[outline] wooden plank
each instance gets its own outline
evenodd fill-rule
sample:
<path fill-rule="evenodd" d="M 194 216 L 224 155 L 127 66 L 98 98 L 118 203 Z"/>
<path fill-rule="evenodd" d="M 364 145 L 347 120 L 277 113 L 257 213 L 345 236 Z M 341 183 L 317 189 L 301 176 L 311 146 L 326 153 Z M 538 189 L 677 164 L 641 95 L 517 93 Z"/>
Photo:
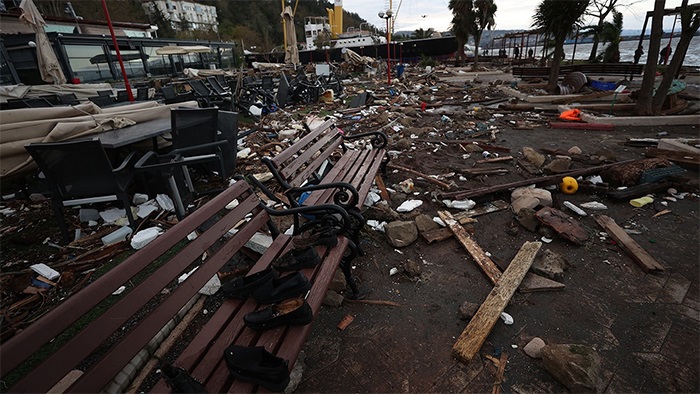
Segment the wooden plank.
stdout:
<path fill-rule="evenodd" d="M 388 168 L 394 169 L 414 175 L 421 178 L 426 181 L 434 184 L 446 190 L 450 190 L 450 185 L 447 184 L 415 170 L 404 167 L 392 163 L 388 164 Z"/>
<path fill-rule="evenodd" d="M 493 384 L 492 390 L 492 394 L 501 394 L 501 383 L 505 382 L 504 377 L 505 369 L 507 364 L 508 356 L 507 352 L 502 352 L 499 361 L 498 365 L 498 369 L 495 380 Z"/>
<path fill-rule="evenodd" d="M 492 283 L 496 284 L 501 276 L 501 272 L 499 268 L 485 253 L 472 237 L 467 232 L 452 216 L 448 211 L 438 211 L 438 215 L 448 226 L 460 243 L 472 257 Z"/>
<path fill-rule="evenodd" d="M 589 238 L 589 234 L 581 225 L 578 221 L 562 211 L 550 207 L 546 207 L 539 210 L 536 214 L 537 219 L 544 224 L 550 227 L 562 237 L 576 244 L 580 245 L 586 242 Z"/>
<path fill-rule="evenodd" d="M 519 286 L 518 290 L 523 293 L 544 291 L 559 290 L 564 289 L 566 286 L 562 283 L 549 279 L 533 273 L 529 271 Z"/>
<path fill-rule="evenodd" d="M 497 167 L 495 168 L 469 168 L 460 170 L 461 173 L 467 176 L 490 175 L 495 175 L 506 174 L 510 172 L 509 170 L 501 167 Z"/>
<path fill-rule="evenodd" d="M 391 200 L 390 196 L 387 190 L 383 180 L 380 174 L 375 175 L 375 181 L 377 186 L 380 191 L 380 194 L 383 200 L 387 202 L 390 202 Z"/>
<path fill-rule="evenodd" d="M 643 269 L 645 273 L 653 272 L 664 271 L 664 267 L 651 256 L 635 241 L 611 218 L 605 215 L 602 215 L 595 217 L 595 221 L 608 233 L 629 256 Z"/>
<path fill-rule="evenodd" d="M 430 244 L 448 239 L 453 236 L 452 230 L 448 228 L 441 228 L 421 233 L 421 236 Z"/>
<path fill-rule="evenodd" d="M 700 149 L 678 140 L 672 139 L 661 139 L 658 143 L 657 148 L 660 149 L 675 151 L 681 153 L 691 153 L 695 155 L 700 155 Z"/>
<path fill-rule="evenodd" d="M 489 158 L 487 159 L 477 160 L 476 163 L 479 164 L 494 163 L 508 161 L 515 159 L 511 156 L 504 156 L 502 157 Z"/>
<path fill-rule="evenodd" d="M 458 339 L 453 347 L 453 355 L 462 362 L 469 363 L 476 355 L 498 320 L 500 315 L 503 311 L 533 263 L 535 257 L 542 245 L 540 242 L 525 242 L 496 284 Z"/>
<path fill-rule="evenodd" d="M 495 200 L 497 201 L 490 202 L 471 210 L 464 211 L 454 215 L 454 219 L 458 221 L 462 224 L 462 219 L 475 217 L 507 209 L 510 207 L 510 204 L 505 201 L 501 200 Z"/>
<path fill-rule="evenodd" d="M 287 160 L 297 153 L 318 136 L 328 129 L 333 125 L 333 121 L 329 120 L 324 123 L 310 132 L 288 148 L 281 152 L 272 159 L 272 161 L 275 165 L 280 166 Z"/>
<path fill-rule="evenodd" d="M 518 159 L 517 164 L 531 175 L 538 175 L 542 174 L 542 170 L 526 160 L 522 159 Z"/>
<path fill-rule="evenodd" d="M 339 146 L 342 141 L 342 137 L 336 133 L 329 132 L 317 140 L 314 144 L 309 147 L 301 154 L 301 150 L 296 152 L 300 155 L 294 158 L 291 162 L 286 163 L 281 170 L 280 173 L 283 178 L 288 179 L 294 175 L 298 169 L 312 161 L 313 156 L 318 152 L 327 149 L 332 150 Z"/>

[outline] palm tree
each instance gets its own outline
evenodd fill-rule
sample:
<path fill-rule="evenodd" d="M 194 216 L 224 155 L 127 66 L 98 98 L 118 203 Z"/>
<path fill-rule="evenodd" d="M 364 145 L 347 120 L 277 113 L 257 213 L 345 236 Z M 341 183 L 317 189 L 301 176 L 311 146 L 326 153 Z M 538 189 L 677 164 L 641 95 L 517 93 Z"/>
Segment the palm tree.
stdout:
<path fill-rule="evenodd" d="M 600 38 L 602 43 L 609 43 L 602 55 L 604 62 L 609 63 L 607 62 L 618 63 L 620 60 L 620 54 L 619 47 L 622 37 L 623 17 L 622 13 L 613 10 L 613 23 L 605 22 L 601 31 Z"/>
<path fill-rule="evenodd" d="M 450 0 L 448 5 L 449 9 L 453 12 L 453 16 L 451 30 L 456 39 L 457 45 L 456 61 L 458 65 L 461 65 L 464 57 L 464 46 L 468 41 L 469 36 L 473 34 L 474 30 L 472 20 L 473 22 L 471 10 L 473 4 L 472 0 Z"/>
<path fill-rule="evenodd" d="M 475 24 L 474 36 L 475 44 L 475 52 L 473 69 L 477 70 L 478 68 L 479 45 L 484 29 L 492 29 L 495 25 L 495 14 L 497 10 L 497 7 L 493 0 L 475 0 L 474 5 L 473 13 L 475 16 L 474 20 Z"/>
<path fill-rule="evenodd" d="M 571 0 L 567 1 L 555 0 L 543 0 L 538 6 L 534 18 L 533 27 L 543 29 L 544 34 L 548 35 L 554 39 L 555 45 L 554 53 L 547 90 L 552 93 L 556 93 L 559 72 L 560 68 L 560 64 L 564 56 L 563 46 L 567 36 L 571 34 L 580 23 L 585 11 L 589 4 L 589 0 Z"/>
<path fill-rule="evenodd" d="M 416 39 L 420 39 L 429 38 L 433 35 L 435 29 L 431 28 L 425 30 L 421 28 L 418 29 L 413 32 L 412 37 L 412 38 Z"/>
<path fill-rule="evenodd" d="M 655 76 L 659 54 L 660 44 L 663 31 L 663 23 L 665 0 L 655 0 L 651 24 L 651 33 L 650 37 L 646 63 L 644 69 L 642 83 L 638 92 L 637 102 L 635 106 L 635 113 L 638 115 L 652 115 L 652 94 L 655 82 Z"/>

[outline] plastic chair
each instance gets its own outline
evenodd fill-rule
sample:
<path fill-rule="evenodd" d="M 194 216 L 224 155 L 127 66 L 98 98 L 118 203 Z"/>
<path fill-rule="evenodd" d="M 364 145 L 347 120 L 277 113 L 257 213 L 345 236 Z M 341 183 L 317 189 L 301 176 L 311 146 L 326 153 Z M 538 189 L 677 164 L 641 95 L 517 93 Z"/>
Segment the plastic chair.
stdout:
<path fill-rule="evenodd" d="M 164 182 L 168 191 L 168 194 L 173 201 L 176 214 L 179 220 L 185 217 L 186 212 L 184 200 L 180 191 L 180 186 L 183 182 L 183 179 L 187 181 L 186 185 L 190 193 L 194 193 L 194 189 L 185 165 L 182 161 L 180 156 L 171 154 L 159 155 L 151 150 L 138 160 L 134 166 L 135 171 L 140 174 L 139 178 L 144 178 L 148 173 L 155 174 L 161 178 Z M 151 179 L 147 179 L 143 182 L 146 186 L 150 193 L 159 186 Z"/>
<path fill-rule="evenodd" d="M 80 104 L 80 102 L 75 94 L 76 93 L 67 93 L 69 94 L 64 94 L 58 95 L 58 98 L 61 104 L 68 105 L 76 105 Z"/>
<path fill-rule="evenodd" d="M 114 104 L 114 102 L 110 96 L 91 96 L 93 97 L 88 97 L 88 100 L 92 102 L 99 107 L 106 107 Z"/>
<path fill-rule="evenodd" d="M 228 95 L 232 94 L 231 93 L 227 91 L 225 87 L 221 85 L 217 79 L 213 76 L 208 76 L 207 80 L 215 93 L 222 96 Z"/>
<path fill-rule="evenodd" d="M 106 153 L 99 140 L 95 138 L 91 140 L 48 143 L 33 143 L 24 147 L 33 158 L 51 187 L 53 210 L 66 243 L 70 240 L 62 209 L 65 206 L 69 206 L 110 201 L 121 201 L 124 207 L 131 226 L 135 228 L 136 224 L 130 209 L 130 200 L 126 190 L 132 180 L 132 173 L 129 164 L 136 152 L 129 154 L 117 168 L 113 168 Z"/>
<path fill-rule="evenodd" d="M 137 100 L 140 101 L 145 101 L 149 100 L 148 93 L 149 95 L 149 89 L 147 88 L 138 88 L 137 91 Z"/>
<path fill-rule="evenodd" d="M 173 147 L 172 154 L 180 154 L 186 162 L 196 159 L 197 163 L 219 161 L 222 179 L 226 181 L 226 167 L 224 161 L 223 149 L 229 142 L 225 140 L 219 140 L 217 136 L 218 122 L 218 108 L 182 108 L 171 110 L 171 132 Z"/>
<path fill-rule="evenodd" d="M 218 114 L 218 131 L 220 132 L 219 139 L 226 140 L 229 144 L 225 147 L 224 154 L 224 160 L 226 172 L 230 173 L 235 170 L 238 138 L 238 112 L 222 111 L 220 110 Z"/>
<path fill-rule="evenodd" d="M 121 90 L 117 92 L 117 102 L 124 102 L 129 101 L 128 92 L 125 90 Z"/>

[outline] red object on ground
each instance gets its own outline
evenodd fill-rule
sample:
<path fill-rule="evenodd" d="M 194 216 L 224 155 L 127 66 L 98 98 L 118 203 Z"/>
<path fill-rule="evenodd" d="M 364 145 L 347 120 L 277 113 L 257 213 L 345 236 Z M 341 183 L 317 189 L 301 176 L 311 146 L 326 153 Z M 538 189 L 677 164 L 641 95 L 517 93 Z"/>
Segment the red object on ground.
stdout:
<path fill-rule="evenodd" d="M 572 109 L 563 112 L 559 115 L 559 119 L 573 121 L 581 121 L 581 116 L 580 118 L 581 111 L 578 109 Z"/>
<path fill-rule="evenodd" d="M 583 123 L 571 122 L 550 122 L 549 124 L 551 128 L 556 129 L 569 129 L 582 130 L 605 131 L 614 131 L 614 125 L 610 124 Z"/>
<path fill-rule="evenodd" d="M 421 111 L 423 112 L 425 111 L 427 107 L 427 103 L 423 102 L 421 104 Z"/>

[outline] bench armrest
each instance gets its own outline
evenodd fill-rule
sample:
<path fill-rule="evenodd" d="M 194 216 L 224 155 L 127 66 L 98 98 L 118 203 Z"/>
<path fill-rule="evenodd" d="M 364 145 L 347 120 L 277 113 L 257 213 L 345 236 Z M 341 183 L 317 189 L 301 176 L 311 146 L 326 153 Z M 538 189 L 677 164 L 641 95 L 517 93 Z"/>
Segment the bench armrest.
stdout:
<path fill-rule="evenodd" d="M 334 203 L 344 209 L 351 209 L 357 205 L 359 201 L 359 194 L 355 187 L 348 183 L 344 182 L 330 182 L 332 183 L 317 184 L 313 184 L 300 187 L 295 187 L 288 189 L 285 193 L 291 201 L 298 201 L 298 197 L 305 192 L 318 191 L 316 190 L 338 189 L 333 196 Z"/>
<path fill-rule="evenodd" d="M 348 233 L 352 224 L 351 219 L 346 210 L 334 204 L 326 204 L 314 206 L 308 206 L 280 209 L 274 209 L 261 202 L 260 205 L 270 216 L 280 216 L 295 215 L 295 220 L 294 233 L 298 234 L 320 223 L 326 226 L 331 225 L 336 228 L 335 233 L 338 235 Z M 313 216 L 313 218 L 300 225 L 297 219 L 299 215 L 303 215 L 308 218 Z"/>
<path fill-rule="evenodd" d="M 380 131 L 371 131 L 373 132 L 368 132 L 347 136 L 343 135 L 343 139 L 350 141 L 361 138 L 369 136 L 373 136 L 372 140 L 372 144 L 374 148 L 381 149 L 385 148 L 388 143 L 388 136 L 384 133 Z"/>
<path fill-rule="evenodd" d="M 196 152 L 211 148 L 214 148 L 224 146 L 228 144 L 228 141 L 224 140 L 219 140 L 221 141 L 216 141 L 208 143 L 193 146 L 185 147 L 174 149 L 169 154 L 180 154 L 184 156 L 187 154 L 193 153 L 196 154 Z"/>

